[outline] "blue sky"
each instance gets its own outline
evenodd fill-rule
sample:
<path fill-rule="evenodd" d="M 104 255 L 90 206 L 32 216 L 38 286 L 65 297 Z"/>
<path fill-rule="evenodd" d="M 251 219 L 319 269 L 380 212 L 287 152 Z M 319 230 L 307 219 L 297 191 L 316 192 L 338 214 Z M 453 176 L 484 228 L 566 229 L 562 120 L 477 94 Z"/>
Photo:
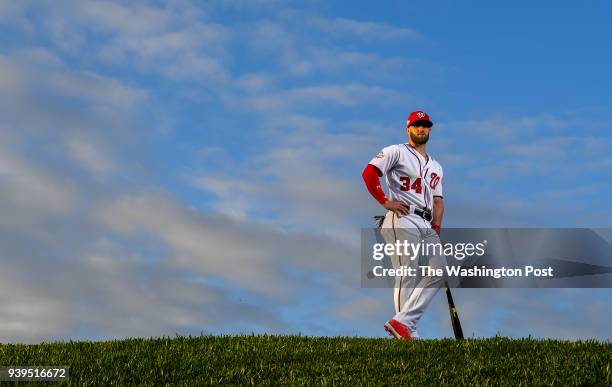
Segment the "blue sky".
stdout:
<path fill-rule="evenodd" d="M 611 101 L 609 4 L 517 3 L 502 7 L 487 2 L 422 4 L 418 2 L 299 2 L 226 0 L 205 2 L 0 2 L 0 237 L 0 299 L 6 307 L 0 314 L 0 340 L 20 342 L 180 334 L 253 332 L 383 336 L 382 325 L 393 311 L 390 290 L 361 289 L 359 279 L 359 233 L 381 209 L 364 189 L 359 173 L 382 146 L 405 141 L 404 122 L 411 110 L 426 109 L 435 123 L 428 151 L 445 166 L 446 227 L 610 227 Z M 455 293 L 466 334 L 610 339 L 606 318 L 612 311 L 609 289 L 460 290 Z M 452 335 L 444 298 L 436 298 L 418 330 L 426 338 Z"/>

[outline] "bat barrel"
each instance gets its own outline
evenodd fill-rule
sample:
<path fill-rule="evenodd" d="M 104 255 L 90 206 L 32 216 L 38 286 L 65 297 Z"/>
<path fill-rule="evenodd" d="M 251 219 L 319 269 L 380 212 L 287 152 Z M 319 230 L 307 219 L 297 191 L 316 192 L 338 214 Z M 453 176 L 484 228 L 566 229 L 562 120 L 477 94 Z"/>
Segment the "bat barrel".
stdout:
<path fill-rule="evenodd" d="M 452 325 L 455 338 L 459 340 L 464 338 L 457 310 L 455 306 L 451 291 L 447 284 L 445 291 L 447 298 L 451 320 Z"/>

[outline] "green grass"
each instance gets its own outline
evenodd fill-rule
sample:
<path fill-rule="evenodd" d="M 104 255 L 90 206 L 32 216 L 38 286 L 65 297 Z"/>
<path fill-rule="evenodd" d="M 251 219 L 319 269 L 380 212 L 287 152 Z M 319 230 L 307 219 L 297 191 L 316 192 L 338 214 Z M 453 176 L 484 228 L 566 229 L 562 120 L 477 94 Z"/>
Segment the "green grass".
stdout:
<path fill-rule="evenodd" d="M 318 383 L 347 385 L 360 384 L 429 385 L 447 384 L 514 385 L 612 385 L 612 342 L 584 341 L 574 342 L 564 341 L 496 338 L 479 340 L 426 340 L 407 342 L 388 339 L 343 338 L 310 338 L 295 336 L 246 336 L 228 337 L 203 336 L 151 339 L 133 339 L 102 342 L 70 342 L 33 345 L 0 345 L 0 365 L 70 365 L 70 384 L 194 384 L 307 384 Z"/>

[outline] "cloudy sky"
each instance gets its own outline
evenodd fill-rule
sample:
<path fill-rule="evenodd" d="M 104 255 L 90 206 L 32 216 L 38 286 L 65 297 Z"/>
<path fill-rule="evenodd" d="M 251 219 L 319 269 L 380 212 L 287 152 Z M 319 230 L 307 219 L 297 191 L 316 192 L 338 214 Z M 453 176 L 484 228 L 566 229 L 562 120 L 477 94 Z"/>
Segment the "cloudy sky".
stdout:
<path fill-rule="evenodd" d="M 394 312 L 390 289 L 361 289 L 359 267 L 360 228 L 372 226 L 371 217 L 382 210 L 364 188 L 360 175 L 364 165 L 384 146 L 405 141 L 404 124 L 409 111 L 425 109 L 435 122 L 429 149 L 445 168 L 446 227 L 611 227 L 612 127 L 609 39 L 611 6 L 597 1 L 575 8 L 545 2 L 498 7 L 483 1 L 460 6 L 455 2 L 374 2 L 232 0 L 201 2 L 0 1 L 0 330 L 0 342 L 33 342 L 70 339 L 102 339 L 141 336 L 253 333 L 322 335 L 385 336 L 382 325 Z M 454 292 L 466 335 L 480 337 L 491 335 L 611 339 L 612 292 L 608 289 L 458 290 Z M 427 338 L 452 336 L 445 299 L 439 295 L 422 321 L 418 332 Z"/>

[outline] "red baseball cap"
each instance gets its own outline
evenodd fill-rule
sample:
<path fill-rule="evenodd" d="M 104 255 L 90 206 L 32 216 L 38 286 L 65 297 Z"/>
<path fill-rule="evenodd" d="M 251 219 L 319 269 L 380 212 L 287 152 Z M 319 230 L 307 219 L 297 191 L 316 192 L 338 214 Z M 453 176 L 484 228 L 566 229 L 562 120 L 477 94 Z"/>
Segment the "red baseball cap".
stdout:
<path fill-rule="evenodd" d="M 407 127 L 408 127 L 415 124 L 414 123 L 418 121 L 422 121 L 428 123 L 430 128 L 431 127 L 433 126 L 433 122 L 430 119 L 429 115 L 426 113 L 422 111 L 413 111 L 409 116 L 407 120 Z"/>

